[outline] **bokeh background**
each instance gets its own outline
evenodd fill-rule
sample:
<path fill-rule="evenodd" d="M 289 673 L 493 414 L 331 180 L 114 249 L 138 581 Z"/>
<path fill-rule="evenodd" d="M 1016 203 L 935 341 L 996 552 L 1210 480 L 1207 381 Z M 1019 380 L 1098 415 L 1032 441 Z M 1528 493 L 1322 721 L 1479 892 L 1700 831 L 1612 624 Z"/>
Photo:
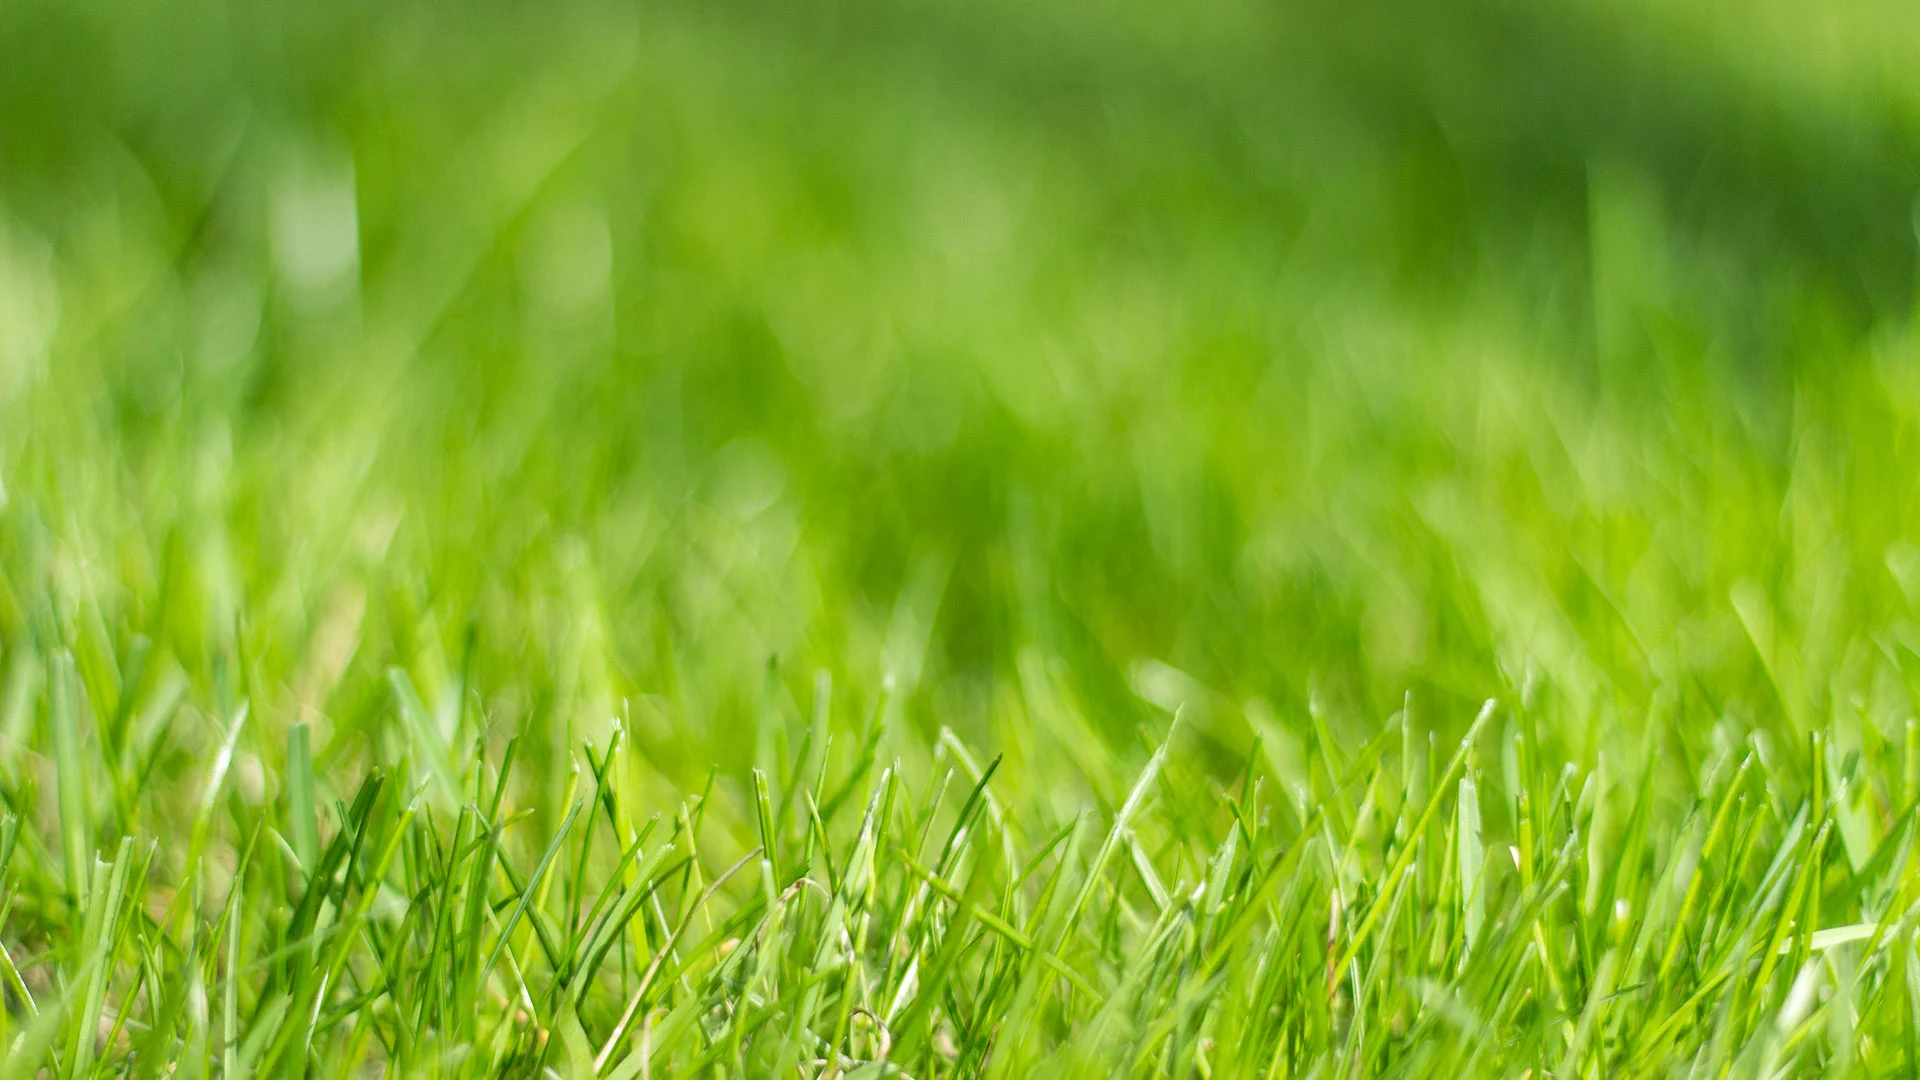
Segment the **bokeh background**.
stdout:
<path fill-rule="evenodd" d="M 289 724 L 311 722 L 322 778 L 337 787 L 408 750 L 393 685 L 408 682 L 448 733 L 524 734 L 547 769 L 618 720 L 661 793 L 792 769 L 787 719 L 809 717 L 817 672 L 834 679 L 831 727 L 858 738 L 885 712 L 888 755 L 924 756 L 941 727 L 1007 760 L 1010 796 L 1054 820 L 1119 795 L 1180 704 L 1195 722 L 1185 776 L 1232 768 L 1252 744 L 1306 784 L 1306 731 L 1357 747 L 1412 693 L 1440 729 L 1458 730 L 1487 695 L 1526 704 L 1568 760 L 1653 740 L 1682 771 L 1715 740 L 1837 723 L 1836 755 L 1898 737 L 1920 672 L 1920 351 L 1913 334 L 1920 155 L 1920 13 L 1899 4 L 1605 0 L 1394 2 L 1210 0 L 1192 4 L 881 0 L 511 3 L 11 0 L 0 11 L 0 764 L 28 791 L 44 654 L 70 642 L 106 738 L 185 695 L 160 768 L 192 771 L 241 697 L 255 709 L 243 751 L 276 762 Z"/>

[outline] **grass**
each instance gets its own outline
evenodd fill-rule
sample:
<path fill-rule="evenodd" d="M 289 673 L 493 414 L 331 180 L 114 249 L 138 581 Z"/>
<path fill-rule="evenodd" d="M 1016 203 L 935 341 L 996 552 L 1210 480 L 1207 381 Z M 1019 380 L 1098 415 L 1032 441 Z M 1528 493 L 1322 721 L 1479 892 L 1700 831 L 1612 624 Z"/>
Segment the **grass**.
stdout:
<path fill-rule="evenodd" d="M 493 1076 L 1911 1077 L 1920 1067 L 1920 341 L 1914 329 L 1920 110 L 1910 13 L 1864 2 L 1822 9 L 1601 0 L 1507 3 L 944 4 L 933 0 L 507 5 L 12 0 L 0 17 L 0 1077 Z"/>

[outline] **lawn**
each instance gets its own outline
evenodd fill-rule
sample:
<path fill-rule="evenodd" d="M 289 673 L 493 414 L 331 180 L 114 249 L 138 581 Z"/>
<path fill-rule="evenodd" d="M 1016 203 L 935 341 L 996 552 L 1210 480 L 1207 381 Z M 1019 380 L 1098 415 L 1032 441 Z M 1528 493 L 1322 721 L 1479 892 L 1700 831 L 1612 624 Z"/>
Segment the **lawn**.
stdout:
<path fill-rule="evenodd" d="M 1894 3 L 1670 0 L 1207 0 L 1191 5 L 1053 0 L 393 0 L 0 0 L 0 1080 L 34 1077 L 1319 1077 L 1910 1077 L 1920 1073 L 1920 496 L 1920 14 Z"/>

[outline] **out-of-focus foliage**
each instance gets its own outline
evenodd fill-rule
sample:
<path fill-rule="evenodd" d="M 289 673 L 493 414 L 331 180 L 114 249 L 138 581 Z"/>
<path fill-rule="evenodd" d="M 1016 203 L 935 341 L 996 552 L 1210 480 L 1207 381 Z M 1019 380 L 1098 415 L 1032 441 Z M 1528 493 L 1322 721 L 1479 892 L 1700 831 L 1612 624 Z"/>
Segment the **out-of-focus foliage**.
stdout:
<path fill-rule="evenodd" d="M 1230 1031 L 1296 1070 L 1464 1067 L 1409 1051 L 1435 1016 L 1525 1033 L 1473 1068 L 1619 1075 L 1635 1029 L 1687 1035 L 1633 1066 L 1911 1068 L 1905 999 L 1865 996 L 1842 1031 L 1765 1044 L 1813 944 L 1695 1027 L 1658 1024 L 1713 1004 L 1713 942 L 1746 941 L 1724 980 L 1754 977 L 1766 929 L 1898 920 L 1911 816 L 1909 722 L 1920 681 L 1920 346 L 1914 336 L 1920 181 L 1920 14 L 1881 4 L 1245 2 L 1176 5 L 846 0 L 511 4 L 10 0 L 0 7 L 0 790 L 21 824 L 4 935 L 16 1056 L 36 1047 L 27 991 L 74 993 L 100 931 L 84 887 L 94 849 L 149 839 L 142 948 L 94 963 L 107 997 L 146 1062 L 211 1039 L 216 1071 L 305 1060 L 447 1073 L 580 1058 L 534 1042 L 572 1022 L 604 1041 L 633 982 L 577 993 L 579 1019 L 549 1011 L 576 923 L 656 809 L 699 840 L 695 868 L 612 954 L 633 977 L 720 870 L 772 837 L 766 896 L 785 895 L 817 849 L 857 862 L 865 793 L 891 761 L 905 822 L 951 823 L 959 803 L 919 802 L 964 747 L 988 761 L 1006 866 L 878 864 L 903 906 L 862 898 L 891 933 L 913 925 L 908 885 L 980 877 L 975 897 L 1141 1016 L 1159 1015 L 1122 960 L 1169 964 L 1164 880 L 1193 890 L 1235 835 L 1221 875 L 1267 937 L 1238 970 L 1163 984 L 1189 1010 L 1198 994 L 1290 1010 L 1336 958 L 1379 973 L 1459 948 L 1433 970 L 1339 990 L 1273 1030 L 1218 1009 L 1121 1055 L 1115 1019 L 1063 988 L 1046 1033 L 994 1050 L 994 1019 L 1055 989 L 992 993 L 984 947 L 946 961 L 944 924 L 874 960 L 876 984 L 843 993 L 924 1057 L 960 1069 L 1198 1069 Z M 474 897 L 460 932 L 555 969 L 516 1019 L 498 974 L 417 1010 L 399 990 L 408 920 Z M 303 988 L 274 1009 L 312 860 L 359 824 L 393 831 L 400 864 L 344 864 L 329 919 L 366 897 L 367 934 L 340 920 L 345 983 Z M 1185 715 L 1120 868 L 1072 845 L 1053 881 L 1108 880 L 1082 928 L 1018 869 L 1088 808 L 1120 808 L 1177 708 Z M 1734 766 L 1751 747 L 1765 766 L 1741 841 L 1815 873 L 1800 889 L 1728 843 L 1720 914 L 1690 929 L 1676 907 Z M 836 1067 L 779 994 L 738 992 L 782 1034 L 675 1044 L 660 1069 Z M 1409 888 L 1459 904 L 1433 941 L 1355 930 L 1405 896 L 1390 868 L 1432 831 Z M 1896 988 L 1917 968 L 1910 937 L 1834 964 L 1836 986 Z M 1423 731 L 1441 763 L 1484 698 L 1502 704 L 1424 821 Z M 979 976 L 957 1002 L 914 1003 L 910 960 Z M 187 1043 L 155 1041 L 168 995 L 131 989 L 144 968 L 181 986 Z M 567 833 L 569 807 L 602 792 L 608 834 Z M 692 956 L 671 994 L 742 983 Z M 574 844 L 537 900 L 527 876 L 555 836 Z M 321 1035 L 285 1036 L 301 1003 L 343 1011 Z M 487 1027 L 465 1045 L 444 1017 L 481 1001 Z M 1682 934 L 1703 935 L 1690 983 L 1665 958 Z M 814 835 L 802 793 L 847 788 Z M 1250 857 L 1299 875 L 1262 900 Z M 489 808 L 493 771 L 517 735 L 514 781 Z M 1565 843 L 1570 896 L 1554 898 L 1544 866 Z M 396 778 L 376 806 L 348 805 L 374 771 Z M 1631 973 L 1658 992 L 1607 1011 Z M 541 949 L 502 926 L 522 900 Z M 1624 940 L 1602 892 L 1646 924 Z M 752 907 L 748 872 L 713 899 Z M 847 1003 L 836 1031 L 872 1052 Z M 1477 861 L 1487 892 L 1448 893 Z M 771 832 L 748 777 L 770 777 Z"/>

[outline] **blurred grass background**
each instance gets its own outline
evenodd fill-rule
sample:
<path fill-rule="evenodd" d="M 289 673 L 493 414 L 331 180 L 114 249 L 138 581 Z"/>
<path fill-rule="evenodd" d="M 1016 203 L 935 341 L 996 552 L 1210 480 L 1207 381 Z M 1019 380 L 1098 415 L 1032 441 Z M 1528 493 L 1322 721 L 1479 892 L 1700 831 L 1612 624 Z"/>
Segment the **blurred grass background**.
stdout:
<path fill-rule="evenodd" d="M 1914 11 L 1890 4 L 1483 2 L 936 3 L 931 0 L 329 4 L 8 0 L 0 9 L 0 513 L 0 768 L 31 815 L 45 654 L 70 644 L 97 716 L 185 693 L 158 776 L 194 774 L 243 696 L 257 803 L 268 806 L 287 725 L 309 721 L 329 794 L 407 749 L 386 671 L 404 670 L 448 727 L 533 736 L 527 759 L 550 771 L 623 716 L 644 778 L 663 796 L 780 765 L 817 669 L 839 680 L 835 724 L 859 733 L 894 680 L 889 754 L 924 759 L 939 727 L 1006 756 L 1007 796 L 1050 822 L 1119 797 L 1180 702 L 1202 737 L 1170 769 L 1230 771 L 1255 735 L 1285 764 L 1316 715 L 1339 742 L 1371 738 L 1410 689 L 1448 727 L 1496 695 L 1543 715 L 1549 756 L 1584 762 L 1653 734 L 1679 785 L 1712 739 L 1838 724 L 1842 750 L 1896 740 L 1920 677 L 1919 358 L 1913 333 L 1920 114 Z"/>

